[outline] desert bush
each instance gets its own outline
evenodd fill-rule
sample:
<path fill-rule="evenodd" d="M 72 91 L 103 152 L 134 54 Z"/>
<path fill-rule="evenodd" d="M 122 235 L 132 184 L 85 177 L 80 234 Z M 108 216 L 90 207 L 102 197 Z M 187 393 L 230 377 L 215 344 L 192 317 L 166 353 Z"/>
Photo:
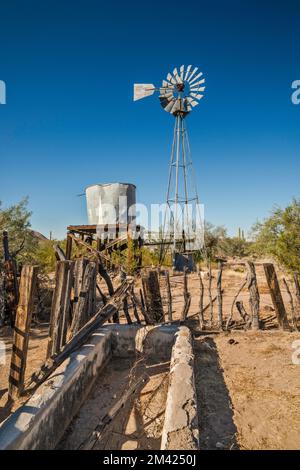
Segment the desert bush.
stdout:
<path fill-rule="evenodd" d="M 293 199 L 292 203 L 284 209 L 276 207 L 272 210 L 271 215 L 262 222 L 257 222 L 254 226 L 252 232 L 254 242 L 251 250 L 259 256 L 268 255 L 273 257 L 284 267 L 291 272 L 296 272 L 300 275 L 300 199 Z"/>
<path fill-rule="evenodd" d="M 31 263 L 34 259 L 34 254 L 39 243 L 32 233 L 30 221 L 31 213 L 28 209 L 28 198 L 25 198 L 18 203 L 7 208 L 3 208 L 0 201 L 0 231 L 1 235 L 4 230 L 8 231 L 10 254 L 19 262 L 23 263 L 27 262 Z M 0 258 L 3 259 L 3 247 L 1 242 L 0 251 Z"/>

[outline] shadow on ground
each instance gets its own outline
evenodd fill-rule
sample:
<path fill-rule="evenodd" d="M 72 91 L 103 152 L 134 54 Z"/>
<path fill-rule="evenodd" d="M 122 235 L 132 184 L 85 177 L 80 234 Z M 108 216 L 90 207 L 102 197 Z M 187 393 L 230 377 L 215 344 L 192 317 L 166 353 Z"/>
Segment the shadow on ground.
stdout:
<path fill-rule="evenodd" d="M 232 402 L 224 379 L 219 357 L 217 347 L 213 338 L 207 337 L 199 338 L 194 340 L 195 364 L 195 374 L 199 423 L 200 439 L 200 449 L 239 449 L 236 438 L 237 429 L 234 423 L 233 418 Z"/>

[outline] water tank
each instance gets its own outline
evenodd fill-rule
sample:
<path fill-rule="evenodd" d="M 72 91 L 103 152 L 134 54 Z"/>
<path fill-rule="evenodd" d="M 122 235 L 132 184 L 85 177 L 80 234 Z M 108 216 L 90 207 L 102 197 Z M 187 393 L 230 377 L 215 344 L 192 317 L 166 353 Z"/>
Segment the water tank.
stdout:
<path fill-rule="evenodd" d="M 135 216 L 136 192 L 136 187 L 134 184 L 126 183 L 107 183 L 105 184 L 97 184 L 89 186 L 85 189 L 86 194 L 88 221 L 89 225 L 123 224 L 134 222 Z"/>

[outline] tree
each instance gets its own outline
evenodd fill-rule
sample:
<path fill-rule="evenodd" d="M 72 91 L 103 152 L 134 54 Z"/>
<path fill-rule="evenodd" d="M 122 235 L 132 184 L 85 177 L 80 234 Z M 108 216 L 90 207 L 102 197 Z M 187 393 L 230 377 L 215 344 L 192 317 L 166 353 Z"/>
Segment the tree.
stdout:
<path fill-rule="evenodd" d="M 28 202 L 28 198 L 24 198 L 20 202 L 5 209 L 2 207 L 2 203 L 0 201 L 0 235 L 4 230 L 8 231 L 10 254 L 20 262 L 31 261 L 37 246 L 38 242 L 32 234 L 30 221 L 31 213 L 27 208 Z M 1 243 L 0 250 L 0 256 L 3 260 L 3 247 Z"/>
<path fill-rule="evenodd" d="M 242 238 L 238 237 L 226 237 L 222 242 L 220 248 L 222 255 L 241 258 L 246 256 L 249 254 L 250 242 L 249 242 Z"/>
<path fill-rule="evenodd" d="M 253 248 L 258 255 L 269 255 L 273 257 L 283 266 L 289 271 L 300 274 L 300 199 L 293 199 L 292 203 L 284 209 L 277 207 L 271 212 L 271 216 L 263 221 L 256 223 L 252 230 L 253 230 L 254 243 Z"/>

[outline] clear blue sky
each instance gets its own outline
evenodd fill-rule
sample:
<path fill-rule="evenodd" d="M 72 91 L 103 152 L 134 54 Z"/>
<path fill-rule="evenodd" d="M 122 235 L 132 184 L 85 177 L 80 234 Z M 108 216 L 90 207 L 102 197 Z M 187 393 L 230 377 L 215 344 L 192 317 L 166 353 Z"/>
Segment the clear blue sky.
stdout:
<path fill-rule="evenodd" d="M 0 79 L 7 83 L 7 104 L 0 106 L 0 201 L 9 206 L 28 194 L 33 227 L 47 235 L 51 229 L 56 237 L 64 237 L 66 225 L 87 223 L 84 197 L 77 197 L 87 185 L 97 182 L 130 181 L 137 185 L 139 203 L 164 202 L 173 122 L 171 116 L 162 110 L 157 99 L 153 97 L 133 103 L 132 86 L 134 82 L 159 83 L 174 66 L 191 63 L 200 66 L 207 78 L 207 92 L 199 107 L 187 118 L 200 198 L 205 205 L 206 218 L 214 224 L 227 226 L 231 234 L 240 226 L 246 230 L 257 220 L 266 216 L 274 204 L 285 205 L 295 196 L 299 196 L 300 158 L 300 106 L 291 105 L 291 81 L 300 79 L 299 51 L 300 47 L 300 1 L 249 0 L 199 1 L 115 1 L 107 2 L 88 0 L 64 1 L 2 0 L 0 7 Z"/>

